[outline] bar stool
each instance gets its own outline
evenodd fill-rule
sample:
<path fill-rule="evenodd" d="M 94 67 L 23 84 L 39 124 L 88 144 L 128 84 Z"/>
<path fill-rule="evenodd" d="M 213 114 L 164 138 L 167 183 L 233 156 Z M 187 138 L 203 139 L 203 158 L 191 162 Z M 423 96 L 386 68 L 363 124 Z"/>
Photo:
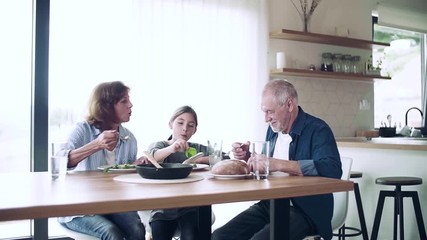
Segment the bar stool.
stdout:
<path fill-rule="evenodd" d="M 358 183 L 354 181 L 354 194 L 359 218 L 360 228 L 350 227 L 343 225 L 338 231 L 338 233 L 333 233 L 333 236 L 337 236 L 339 240 L 340 239 L 345 239 L 345 237 L 353 237 L 357 236 L 362 235 L 364 240 L 369 240 L 368 236 L 365 219 L 364 214 L 359 187 Z M 361 178 L 363 175 L 363 173 L 358 171 L 351 171 L 350 174 L 350 179 Z M 352 231 L 352 233 L 346 233 L 346 229 Z"/>
<path fill-rule="evenodd" d="M 412 198 L 417 222 L 420 239 L 427 239 L 418 195 L 417 191 L 401 191 L 401 186 L 416 185 L 422 184 L 422 178 L 414 177 L 409 177 L 398 176 L 394 177 L 385 177 L 377 178 L 375 182 L 382 185 L 395 185 L 395 191 L 387 191 L 381 190 L 379 197 L 372 231 L 371 240 L 375 240 L 377 239 L 380 222 L 383 209 L 384 203 L 386 197 L 394 197 L 394 220 L 393 239 L 397 239 L 397 224 L 399 221 L 400 235 L 400 239 L 403 240 L 404 238 L 404 229 L 403 206 L 403 197 L 410 197 Z"/>

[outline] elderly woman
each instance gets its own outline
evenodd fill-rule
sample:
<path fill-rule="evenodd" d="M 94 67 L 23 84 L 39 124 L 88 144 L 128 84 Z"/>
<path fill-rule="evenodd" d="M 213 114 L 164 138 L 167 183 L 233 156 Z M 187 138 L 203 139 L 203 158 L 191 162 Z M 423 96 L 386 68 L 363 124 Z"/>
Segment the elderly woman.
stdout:
<path fill-rule="evenodd" d="M 90 100 L 88 116 L 85 121 L 79 122 L 71 133 L 68 139 L 66 148 L 60 152 L 68 157 L 68 168 L 83 171 L 95 170 L 99 167 L 104 165 L 119 164 L 138 164 L 146 159 L 137 159 L 137 141 L 133 134 L 121 124 L 130 120 L 132 105 L 129 95 L 130 88 L 119 81 L 105 82 L 97 85 L 93 92 Z M 108 214 L 60 217 L 58 220 L 62 225 L 72 230 L 94 236 L 103 239 L 121 239 L 137 240 L 144 239 L 145 235 L 145 229 L 137 212 L 125 212 Z"/>

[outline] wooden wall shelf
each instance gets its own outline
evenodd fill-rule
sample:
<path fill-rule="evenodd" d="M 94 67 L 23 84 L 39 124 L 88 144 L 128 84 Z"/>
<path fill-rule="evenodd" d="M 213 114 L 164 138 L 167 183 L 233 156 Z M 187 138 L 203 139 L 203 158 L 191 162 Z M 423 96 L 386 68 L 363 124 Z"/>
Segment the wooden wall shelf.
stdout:
<path fill-rule="evenodd" d="M 314 43 L 332 45 L 364 49 L 371 49 L 376 48 L 387 47 L 391 45 L 387 43 L 374 42 L 366 40 L 358 39 L 328 35 L 298 31 L 283 29 L 276 32 L 270 32 L 270 39 L 282 39 L 296 41 L 310 42 Z"/>
<path fill-rule="evenodd" d="M 274 69 L 270 71 L 270 75 L 291 76 L 317 78 L 340 79 L 347 80 L 372 81 L 381 80 L 392 80 L 390 79 L 392 78 L 388 77 L 369 75 L 358 74 L 346 73 L 329 72 L 319 71 L 314 71 L 303 69 L 284 68 L 282 69 Z"/>

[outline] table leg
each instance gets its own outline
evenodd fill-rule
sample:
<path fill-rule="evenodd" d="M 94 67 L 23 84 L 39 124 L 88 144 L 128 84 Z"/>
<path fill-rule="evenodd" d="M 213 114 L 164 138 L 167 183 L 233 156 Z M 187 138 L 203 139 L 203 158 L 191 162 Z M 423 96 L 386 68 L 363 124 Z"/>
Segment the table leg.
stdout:
<path fill-rule="evenodd" d="M 270 201 L 270 240 L 290 240 L 290 232 L 289 228 L 290 218 L 289 220 L 290 212 L 290 199 L 274 199 Z"/>
<path fill-rule="evenodd" d="M 207 205 L 209 206 L 203 206 L 199 207 L 198 213 L 199 221 L 198 220 L 199 228 L 199 238 L 197 239 L 211 239 L 211 235 L 212 217 L 212 210 L 211 205 Z"/>
<path fill-rule="evenodd" d="M 46 218 L 42 218 L 44 219 L 34 219 L 34 234 L 33 239 L 35 240 L 39 240 L 48 239 L 48 219 Z"/>

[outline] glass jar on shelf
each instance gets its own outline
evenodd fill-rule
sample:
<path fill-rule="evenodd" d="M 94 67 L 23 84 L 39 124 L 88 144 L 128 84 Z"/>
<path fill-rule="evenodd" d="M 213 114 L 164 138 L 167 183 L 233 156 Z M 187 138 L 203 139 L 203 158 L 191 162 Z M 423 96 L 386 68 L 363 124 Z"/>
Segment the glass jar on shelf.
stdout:
<path fill-rule="evenodd" d="M 350 72 L 357 74 L 361 73 L 362 71 L 361 72 L 360 61 L 360 56 L 353 56 L 351 60 L 352 60 L 352 71 Z"/>
<path fill-rule="evenodd" d="M 333 72 L 342 72 L 342 54 L 338 53 L 334 53 L 336 54 L 333 54 Z"/>
<path fill-rule="evenodd" d="M 332 53 L 327 52 L 322 54 L 321 71 L 328 71 L 332 72 L 333 71 L 332 60 Z"/>
<path fill-rule="evenodd" d="M 351 71 L 351 57 L 352 59 L 351 55 L 347 54 L 345 54 L 345 56 L 344 54 L 342 58 L 343 60 L 342 69 L 343 71 L 341 72 L 350 73 Z"/>

